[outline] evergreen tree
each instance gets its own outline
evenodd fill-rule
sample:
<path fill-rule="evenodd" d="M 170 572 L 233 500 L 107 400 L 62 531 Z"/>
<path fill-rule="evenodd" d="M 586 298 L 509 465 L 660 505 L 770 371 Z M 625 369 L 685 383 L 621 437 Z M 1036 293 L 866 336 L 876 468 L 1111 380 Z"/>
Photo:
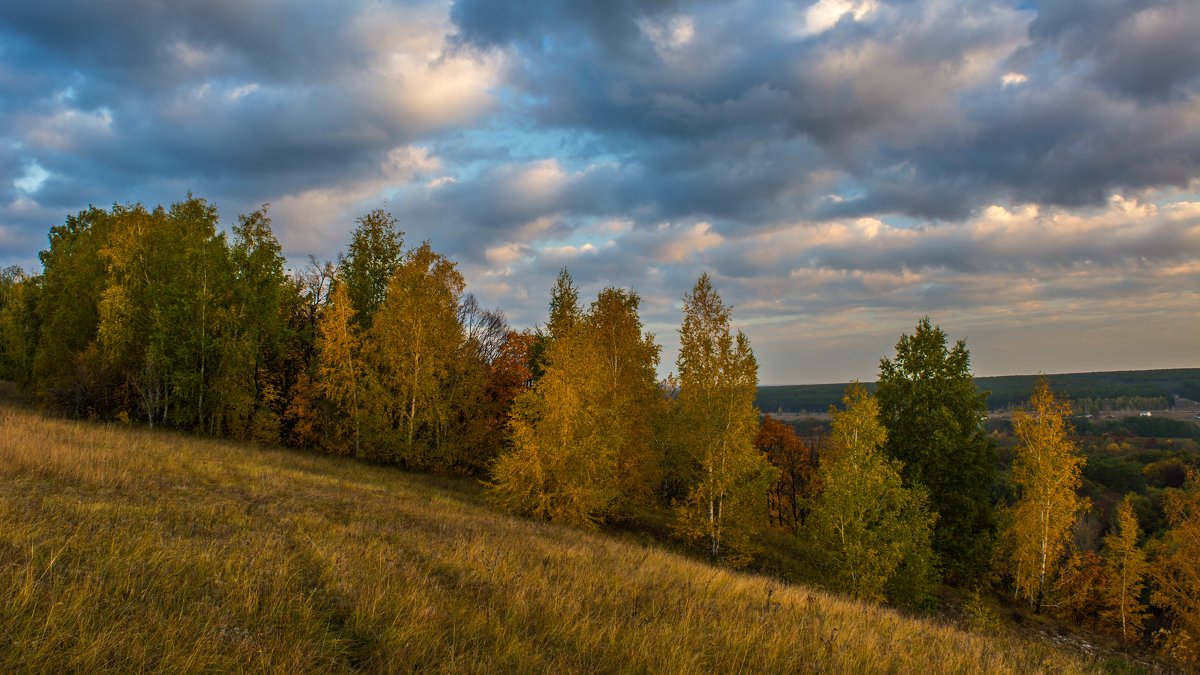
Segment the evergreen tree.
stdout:
<path fill-rule="evenodd" d="M 530 352 L 530 369 L 534 380 L 539 379 L 545 370 L 549 345 L 557 337 L 567 335 L 583 315 L 583 311 L 579 303 L 579 293 L 566 267 L 560 269 L 560 271 L 552 288 L 549 306 L 549 319 L 544 330 L 539 328 Z"/>
<path fill-rule="evenodd" d="M 901 461 L 906 484 L 924 486 L 928 491 L 931 507 L 938 515 L 934 535 L 934 548 L 952 580 L 967 582 L 978 578 L 988 564 L 995 525 L 990 495 L 995 481 L 995 449 L 982 427 L 986 416 L 986 394 L 978 393 L 970 369 L 970 356 L 964 341 L 958 341 L 953 348 L 947 350 L 945 333 L 925 316 L 917 325 L 913 335 L 901 335 L 893 359 L 882 358 L 876 393 L 888 439 L 885 447 L 889 455 Z"/>

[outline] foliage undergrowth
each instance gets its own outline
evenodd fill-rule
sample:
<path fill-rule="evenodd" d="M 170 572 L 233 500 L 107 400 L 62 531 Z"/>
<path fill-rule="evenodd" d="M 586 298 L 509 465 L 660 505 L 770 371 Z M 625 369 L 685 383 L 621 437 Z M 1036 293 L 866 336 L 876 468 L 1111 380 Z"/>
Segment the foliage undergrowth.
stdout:
<path fill-rule="evenodd" d="M 0 403 L 0 672 L 134 671 L 367 671 L 857 672 L 1079 672 L 1089 666 L 1049 646 L 1008 636 L 986 636 L 761 577 L 728 571 L 634 542 L 506 516 L 490 511 L 474 484 L 412 475 L 346 460 L 113 425 L 60 421 Z"/>

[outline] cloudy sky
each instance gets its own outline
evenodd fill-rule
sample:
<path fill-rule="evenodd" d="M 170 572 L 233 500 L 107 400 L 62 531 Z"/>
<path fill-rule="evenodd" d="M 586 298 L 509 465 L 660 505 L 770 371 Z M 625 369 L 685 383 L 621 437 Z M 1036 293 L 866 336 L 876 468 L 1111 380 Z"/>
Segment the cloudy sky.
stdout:
<path fill-rule="evenodd" d="M 1054 0 L 1027 2 L 822 0 L 818 2 L 566 0 L 420 2 L 260 0 L 42 0 L 0 3 L 0 263 L 34 267 L 50 226 L 89 204 L 170 203 L 190 190 L 217 203 L 226 222 L 266 201 L 289 259 L 334 258 L 361 214 L 380 206 L 397 215 L 410 243 L 426 239 L 459 262 L 473 292 L 522 327 L 544 320 L 549 284 L 563 265 L 591 296 L 604 285 L 633 286 L 643 297 L 643 317 L 665 346 L 664 372 L 672 367 L 681 296 L 706 269 L 756 348 L 764 384 L 874 379 L 879 360 L 924 313 L 971 348 L 977 375 L 1200 366 L 1200 7 L 1192 0 Z"/>

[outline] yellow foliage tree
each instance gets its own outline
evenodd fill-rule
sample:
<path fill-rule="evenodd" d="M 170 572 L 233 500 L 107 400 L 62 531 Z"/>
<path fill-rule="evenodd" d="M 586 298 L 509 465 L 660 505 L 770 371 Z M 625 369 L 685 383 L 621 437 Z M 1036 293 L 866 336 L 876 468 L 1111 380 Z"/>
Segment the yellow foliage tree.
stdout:
<path fill-rule="evenodd" d="M 573 331 L 555 338 L 546 351 L 546 370 L 533 388 L 516 397 L 509 426 L 513 448 L 497 459 L 492 472 L 491 490 L 494 500 L 507 510 L 545 520 L 593 528 L 610 513 L 617 499 L 615 446 L 597 423 L 598 411 L 590 403 L 599 399 L 602 391 L 599 359 L 586 345 L 579 332 Z"/>
<path fill-rule="evenodd" d="M 604 288 L 588 313 L 568 323 L 560 323 L 544 354 L 544 372 L 533 388 L 517 396 L 509 425 L 513 447 L 494 464 L 491 487 L 495 500 L 511 511 L 553 521 L 590 527 L 634 504 L 649 502 L 658 480 L 660 463 L 652 437 L 652 417 L 663 402 L 654 381 L 659 349 L 649 334 L 644 335 L 637 311 L 640 300 L 636 294 L 622 289 Z"/>
<path fill-rule="evenodd" d="M 1154 605 L 1166 611 L 1171 620 L 1171 628 L 1163 643 L 1163 649 L 1173 658 L 1192 665 L 1200 664 L 1200 473 L 1192 470 L 1183 488 L 1169 491 L 1164 501 L 1164 508 L 1170 528 L 1155 548 L 1150 573 L 1154 588 L 1151 600 Z"/>
<path fill-rule="evenodd" d="M 1060 563 L 1066 558 L 1073 526 L 1078 516 L 1088 508 L 1088 501 L 1076 495 L 1081 483 L 1081 472 L 1085 459 L 1069 436 L 1070 402 L 1056 400 L 1045 377 L 1038 379 L 1031 401 L 1031 411 L 1014 413 L 1013 425 L 1018 444 L 1012 470 L 1012 481 L 1019 498 L 1010 511 L 1006 535 L 1016 593 L 1030 602 L 1036 613 L 1040 612 L 1047 591 L 1058 574 Z"/>
<path fill-rule="evenodd" d="M 711 559 L 721 559 L 735 566 L 747 563 L 756 548 L 753 535 L 766 519 L 767 495 L 779 473 L 755 446 L 759 414 L 754 405 L 757 383 L 757 365 L 746 336 L 740 330 L 734 335 L 730 329 L 730 312 L 712 286 L 709 276 L 704 273 L 683 300 L 685 317 L 680 330 L 679 379 L 672 450 L 682 458 L 670 464 L 685 475 L 680 482 L 686 487 L 686 497 L 676 505 L 674 531 L 680 539 L 703 544 Z"/>
<path fill-rule="evenodd" d="M 362 456 L 361 428 L 362 416 L 362 395 L 364 372 L 361 356 L 361 346 L 353 328 L 354 312 L 346 284 L 336 284 L 331 292 L 328 305 L 320 318 L 317 329 L 318 362 L 315 381 L 315 388 L 318 394 L 333 404 L 341 415 L 342 422 L 338 425 L 339 437 L 349 436 L 348 450 L 356 456 Z"/>
<path fill-rule="evenodd" d="M 654 423 L 666 402 L 656 381 L 660 349 L 652 334 L 645 333 L 638 312 L 641 298 L 634 292 L 611 287 L 601 291 L 583 321 L 587 341 L 598 357 L 601 399 L 591 403 L 602 416 L 603 432 L 615 446 L 617 487 L 619 491 L 618 506 L 622 511 L 635 504 L 650 505 L 661 481 L 661 458 L 655 440 Z"/>
<path fill-rule="evenodd" d="M 427 241 L 409 252 L 388 281 L 386 295 L 373 320 L 365 341 L 364 350 L 376 384 L 370 391 L 368 406 L 375 421 L 380 426 L 375 451 L 383 459 L 394 460 L 409 467 L 426 468 L 439 465 L 438 448 L 445 440 L 443 430 L 448 402 L 444 385 L 453 367 L 464 338 L 458 315 L 458 303 L 466 284 L 455 264 L 432 249 Z"/>
<path fill-rule="evenodd" d="M 1127 495 L 1118 505 L 1115 530 L 1104 538 L 1103 557 L 1108 568 L 1107 582 L 1105 590 L 1106 607 L 1101 613 L 1101 621 L 1114 628 L 1119 626 L 1122 639 L 1126 642 L 1140 634 L 1145 617 L 1145 609 L 1141 602 L 1146 570 L 1146 557 L 1144 551 L 1138 547 L 1139 528 L 1130 497 Z"/>

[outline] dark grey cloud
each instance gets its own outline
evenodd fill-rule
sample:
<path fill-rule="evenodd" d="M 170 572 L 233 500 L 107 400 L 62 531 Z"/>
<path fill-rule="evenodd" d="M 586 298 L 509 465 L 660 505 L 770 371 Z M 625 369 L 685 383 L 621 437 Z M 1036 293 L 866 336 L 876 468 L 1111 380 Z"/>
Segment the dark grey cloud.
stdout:
<path fill-rule="evenodd" d="M 1192 0 L 1107 0 L 1100 2 L 1081 0 L 1049 0 L 1037 3 L 1037 14 L 1029 30 L 1035 48 L 1053 49 L 1067 63 L 1078 64 L 1087 70 L 1089 78 L 1107 90 L 1139 100 L 1151 99 L 1194 98 L 1200 67 L 1200 11 Z"/>
<path fill-rule="evenodd" d="M 631 168 L 646 170 L 660 213 L 672 215 L 690 210 L 753 224 L 793 215 L 761 208 L 764 200 L 802 206 L 806 215 L 824 217 L 895 212 L 950 221 L 995 201 L 1073 205 L 1101 203 L 1112 191 L 1187 185 L 1200 170 L 1200 135 L 1195 103 L 1200 72 L 1200 14 L 1189 2 L 1111 3 L 1094 12 L 1090 3 L 1049 3 L 1031 10 L 1001 3 L 882 3 L 856 20 L 847 14 L 823 31 L 807 32 L 802 25 L 808 6 L 684 2 L 614 13 L 619 18 L 597 19 L 607 3 L 524 2 L 518 11 L 497 4 L 460 0 L 453 9 L 461 43 L 515 55 L 509 81 L 528 96 L 514 105 L 513 114 L 548 128 L 581 129 L 604 136 L 612 148 L 632 154 Z M 805 168 L 843 172 L 849 198 L 833 204 L 810 194 L 799 200 L 781 167 L 754 148 L 803 147 Z M 722 174 L 744 178 L 737 198 L 723 200 L 721 213 L 708 208 L 684 176 L 707 173 L 709 191 L 720 190 Z M 670 157 L 691 154 L 686 170 L 671 167 Z"/>

